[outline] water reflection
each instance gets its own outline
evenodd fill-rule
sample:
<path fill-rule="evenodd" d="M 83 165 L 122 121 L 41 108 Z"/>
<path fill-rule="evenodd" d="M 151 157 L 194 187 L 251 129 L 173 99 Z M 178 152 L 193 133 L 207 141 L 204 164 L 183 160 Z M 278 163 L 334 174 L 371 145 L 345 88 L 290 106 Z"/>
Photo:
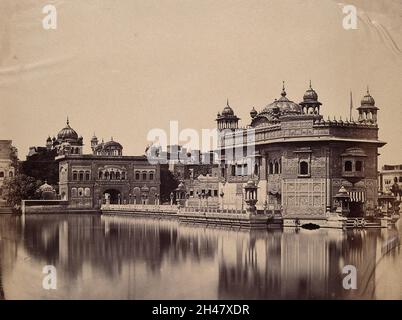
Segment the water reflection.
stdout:
<path fill-rule="evenodd" d="M 37 215 L 26 217 L 24 221 L 14 216 L 0 216 L 0 298 L 13 299 L 77 299 L 81 298 L 136 299 L 272 299 L 286 298 L 309 299 L 332 298 L 336 299 L 377 298 L 402 298 L 402 277 L 397 271 L 402 266 L 400 248 L 400 233 L 399 229 L 347 231 L 321 229 L 312 231 L 288 229 L 271 231 L 253 231 L 218 229 L 199 226 L 179 225 L 176 221 L 125 217 L 102 217 L 94 215 Z M 49 291 L 42 289 L 42 268 L 46 265 L 55 265 L 58 273 L 58 289 Z M 346 265 L 355 265 L 358 271 L 357 290 L 345 291 L 342 286 L 342 268 Z"/>

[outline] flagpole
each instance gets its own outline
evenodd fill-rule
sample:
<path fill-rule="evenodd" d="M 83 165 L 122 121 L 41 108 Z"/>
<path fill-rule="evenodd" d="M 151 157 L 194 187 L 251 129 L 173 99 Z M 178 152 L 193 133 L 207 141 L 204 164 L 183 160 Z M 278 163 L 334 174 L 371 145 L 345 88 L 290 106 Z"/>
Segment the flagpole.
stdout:
<path fill-rule="evenodd" d="M 350 114 L 349 119 L 351 122 L 352 116 L 353 102 L 352 91 L 350 91 Z"/>

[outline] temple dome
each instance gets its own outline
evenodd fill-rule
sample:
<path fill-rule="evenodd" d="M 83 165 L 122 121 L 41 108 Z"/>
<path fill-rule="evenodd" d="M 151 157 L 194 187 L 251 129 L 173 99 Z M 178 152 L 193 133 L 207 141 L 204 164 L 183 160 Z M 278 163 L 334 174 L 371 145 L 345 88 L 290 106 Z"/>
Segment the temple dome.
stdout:
<path fill-rule="evenodd" d="M 104 148 L 114 147 L 118 148 L 122 148 L 122 146 L 119 142 L 115 141 L 112 138 L 111 141 L 109 141 L 105 143 L 104 142 L 104 146 L 103 144 Z"/>
<path fill-rule="evenodd" d="M 301 113 L 301 106 L 298 104 L 290 100 L 286 97 L 287 94 L 284 87 L 283 87 L 281 95 L 281 98 L 280 98 L 269 104 L 262 110 L 261 114 L 266 113 L 270 114 L 273 113 L 277 113 L 281 114 L 294 113 L 298 114 Z"/>
<path fill-rule="evenodd" d="M 253 118 L 258 114 L 254 107 L 253 107 L 251 111 L 250 110 L 250 114 L 251 118 Z"/>
<path fill-rule="evenodd" d="M 230 106 L 228 101 L 227 100 L 227 104 L 224 108 L 221 114 L 221 116 L 234 116 L 234 112 L 232 108 Z"/>
<path fill-rule="evenodd" d="M 39 191 L 44 192 L 55 192 L 55 189 L 45 181 L 45 183 L 39 187 Z"/>
<path fill-rule="evenodd" d="M 367 92 L 366 94 L 361 101 L 361 105 L 364 106 L 373 106 L 375 105 L 375 101 L 373 97 L 370 95 L 369 90 L 367 87 Z"/>
<path fill-rule="evenodd" d="M 309 87 L 305 93 L 303 97 L 303 103 L 317 103 L 318 101 L 318 95 L 314 89 L 312 88 L 311 81 Z"/>
<path fill-rule="evenodd" d="M 66 127 L 63 128 L 57 135 L 58 140 L 63 140 L 61 141 L 70 140 L 78 140 L 78 135 L 76 131 L 70 127 L 68 118 L 67 120 Z"/>
<path fill-rule="evenodd" d="M 46 182 L 37 189 L 41 197 L 41 199 L 46 200 L 54 200 L 56 196 L 56 192 L 54 188 L 45 181 Z"/>

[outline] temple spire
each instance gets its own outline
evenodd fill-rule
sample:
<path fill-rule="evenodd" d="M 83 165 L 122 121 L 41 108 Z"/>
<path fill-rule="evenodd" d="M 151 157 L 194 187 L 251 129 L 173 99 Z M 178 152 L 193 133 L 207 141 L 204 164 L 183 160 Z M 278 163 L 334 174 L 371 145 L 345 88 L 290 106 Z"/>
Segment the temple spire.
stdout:
<path fill-rule="evenodd" d="M 67 121 L 66 122 L 68 126 L 69 124 L 69 117 L 67 115 Z"/>
<path fill-rule="evenodd" d="M 281 96 L 284 97 L 286 96 L 285 85 L 285 81 L 283 81 L 283 86 Z"/>

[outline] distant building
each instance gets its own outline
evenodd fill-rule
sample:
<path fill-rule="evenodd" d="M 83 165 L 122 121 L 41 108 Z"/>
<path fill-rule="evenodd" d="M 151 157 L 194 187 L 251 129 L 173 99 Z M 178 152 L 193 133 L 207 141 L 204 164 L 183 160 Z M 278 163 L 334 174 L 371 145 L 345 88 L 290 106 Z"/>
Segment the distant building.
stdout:
<path fill-rule="evenodd" d="M 3 184 L 5 180 L 9 178 L 13 178 L 15 174 L 15 169 L 12 165 L 12 158 L 13 152 L 16 152 L 16 149 L 12 145 L 12 140 L 0 140 L 0 206 L 4 206 L 5 202 L 3 190 Z"/>
<path fill-rule="evenodd" d="M 57 134 L 57 138 L 55 137 L 52 138 L 48 137 L 46 141 L 46 147 L 49 151 L 54 149 L 57 150 L 58 155 L 79 154 L 83 154 L 83 137 L 78 135 L 76 131 L 71 128 L 68 117 L 67 119 L 66 126 Z"/>
<path fill-rule="evenodd" d="M 92 154 L 83 154 L 83 139 L 70 125 L 69 119 L 65 126 L 55 137 L 46 139 L 46 147 L 32 147 L 26 159 L 33 163 L 36 158 L 40 160 L 49 159 L 50 167 L 56 166 L 58 174 L 58 198 L 68 201 L 70 209 L 99 209 L 102 203 L 119 204 L 154 204 L 159 201 L 160 193 L 160 164 L 149 164 L 146 156 L 123 156 L 123 146 L 112 138 L 109 142 L 100 141 L 94 134 L 91 140 Z M 41 181 L 46 178 L 42 171 Z"/>
<path fill-rule="evenodd" d="M 119 204 L 154 204 L 158 202 L 160 191 L 160 165 L 150 165 L 145 156 L 122 156 L 94 155 L 65 155 L 57 157 L 59 168 L 59 193 L 62 200 L 68 200 L 70 208 L 99 209 L 102 203 Z"/>
<path fill-rule="evenodd" d="M 150 164 L 145 156 L 123 156 L 123 146 L 112 138 L 107 142 L 98 142 L 98 138 L 94 135 L 91 140 L 92 154 L 82 154 L 83 141 L 67 123 L 67 127 L 62 130 L 61 140 L 57 139 L 57 146 L 64 146 L 63 148 L 59 147 L 60 152 L 56 159 L 59 165 L 59 195 L 62 200 L 69 200 L 69 208 L 99 209 L 102 203 L 119 204 L 154 204 L 159 201 L 160 193 L 160 166 Z M 67 142 L 71 144 L 69 149 Z M 72 149 L 75 152 L 67 152 Z"/>
<path fill-rule="evenodd" d="M 395 180 L 401 189 L 402 189 L 402 164 L 400 165 L 384 165 L 381 170 L 379 175 L 380 191 L 385 192 L 390 192 L 390 190 L 392 186 L 395 182 Z"/>
<path fill-rule="evenodd" d="M 180 167 L 181 171 L 181 181 L 185 189 L 188 199 L 187 206 L 198 207 L 201 203 L 204 205 L 208 204 L 209 207 L 219 207 L 219 169 L 218 165 L 187 164 Z"/>

